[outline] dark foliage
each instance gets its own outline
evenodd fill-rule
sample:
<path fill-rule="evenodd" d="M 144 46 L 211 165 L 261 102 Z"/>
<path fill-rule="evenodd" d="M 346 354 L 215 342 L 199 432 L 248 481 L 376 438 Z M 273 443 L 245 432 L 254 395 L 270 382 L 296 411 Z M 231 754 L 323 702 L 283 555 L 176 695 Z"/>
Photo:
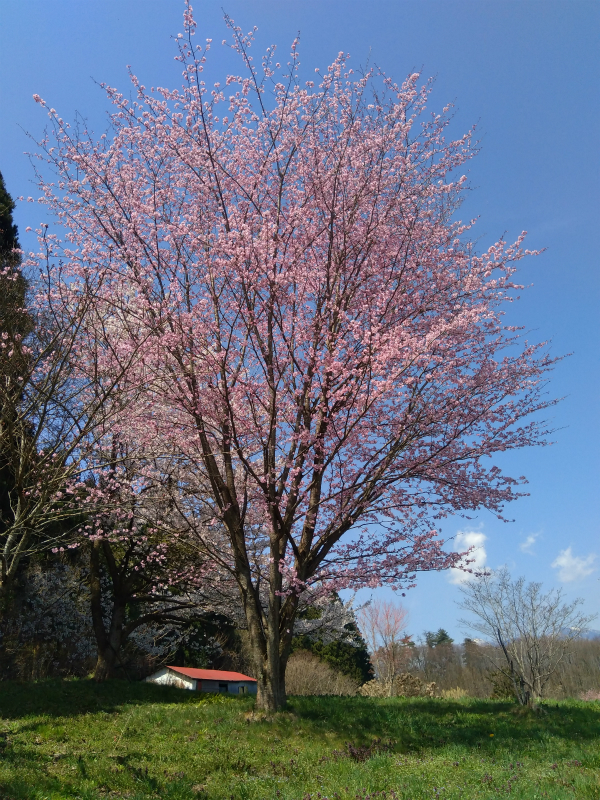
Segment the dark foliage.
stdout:
<path fill-rule="evenodd" d="M 202 618 L 189 622 L 185 638 L 180 641 L 169 657 L 169 663 L 175 666 L 199 668 L 224 669 L 234 669 L 240 671 L 244 663 L 243 652 L 243 643 L 239 632 L 236 628 L 234 622 L 222 614 L 211 612 L 202 613 Z"/>
<path fill-rule="evenodd" d="M 441 628 L 437 632 L 427 631 L 424 634 L 425 641 L 428 647 L 433 648 L 445 645 L 450 645 L 455 641 L 449 635 L 445 629 Z"/>
<path fill-rule="evenodd" d="M 336 640 L 325 644 L 322 639 L 313 640 L 310 636 L 306 635 L 294 637 L 292 644 L 292 651 L 307 650 L 320 658 L 333 668 L 351 677 L 361 683 L 371 680 L 373 671 L 367 647 L 356 626 L 351 626 L 355 629 L 350 632 L 353 641 Z"/>
<path fill-rule="evenodd" d="M 22 393 L 18 379 L 27 361 L 23 351 L 23 342 L 32 329 L 32 320 L 26 309 L 27 282 L 21 273 L 18 234 L 17 227 L 11 216 L 15 205 L 6 188 L 0 172 L 0 373 L 3 383 L 0 399 L 0 535 L 9 528 L 12 518 L 12 506 L 15 481 L 15 474 L 8 437 L 14 434 L 15 408 Z"/>

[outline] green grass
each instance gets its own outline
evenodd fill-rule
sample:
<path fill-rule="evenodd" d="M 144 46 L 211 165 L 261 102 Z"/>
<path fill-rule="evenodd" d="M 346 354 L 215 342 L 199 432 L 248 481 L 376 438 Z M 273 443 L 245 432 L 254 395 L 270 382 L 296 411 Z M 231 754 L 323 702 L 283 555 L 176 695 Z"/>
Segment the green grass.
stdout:
<path fill-rule="evenodd" d="M 292 698 L 286 711 L 269 720 L 252 717 L 253 699 L 203 695 L 139 683 L 112 682 L 98 686 L 88 681 L 47 681 L 30 684 L 0 683 L 0 800 L 91 800 L 159 798 L 167 800 L 309 800 L 421 799 L 490 798 L 600 798 L 600 703 L 566 702 L 545 704 L 535 711 L 523 711 L 509 702 L 349 698 Z"/>

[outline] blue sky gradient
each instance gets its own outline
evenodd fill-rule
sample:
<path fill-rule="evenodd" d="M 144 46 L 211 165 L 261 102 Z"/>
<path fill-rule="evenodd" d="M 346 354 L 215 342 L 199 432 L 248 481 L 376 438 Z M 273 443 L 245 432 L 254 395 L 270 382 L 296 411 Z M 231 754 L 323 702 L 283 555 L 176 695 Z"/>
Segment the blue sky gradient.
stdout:
<path fill-rule="evenodd" d="M 551 396 L 565 398 L 551 413 L 556 445 L 513 453 L 498 462 L 511 474 L 528 476 L 530 495 L 506 509 L 512 523 L 501 523 L 485 511 L 472 520 L 448 519 L 442 527 L 446 536 L 471 533 L 461 541 L 483 544 L 487 566 L 507 564 L 514 574 L 564 588 L 568 597 L 582 596 L 590 614 L 600 610 L 599 340 L 600 283 L 597 242 L 600 218 L 599 165 L 600 3 L 583 0 L 374 0 L 368 3 L 351 0 L 225 0 L 193 3 L 200 36 L 214 39 L 207 79 L 221 80 L 228 71 L 241 71 L 234 55 L 218 44 L 226 35 L 220 5 L 246 30 L 258 25 L 255 59 L 272 43 L 278 44 L 278 59 L 284 61 L 293 37 L 300 31 L 300 58 L 306 79 L 314 76 L 314 67 L 325 68 L 341 49 L 351 54 L 354 67 L 372 62 L 399 81 L 415 70 L 436 78 L 430 108 L 438 111 L 450 100 L 457 104 L 453 131 L 461 134 L 476 122 L 482 150 L 469 169 L 472 189 L 460 214 L 464 219 L 479 216 L 476 232 L 481 249 L 505 233 L 509 240 L 528 230 L 528 248 L 547 248 L 542 255 L 522 262 L 520 281 L 532 285 L 510 310 L 509 322 L 527 326 L 533 340 L 551 339 L 553 354 L 573 354 L 556 368 L 549 390 Z M 21 0 L 0 2 L 0 52 L 1 86 L 0 167 L 11 195 L 33 195 L 32 170 L 24 151 L 35 149 L 24 133 L 40 138 L 45 122 L 44 113 L 31 98 L 37 92 L 68 121 L 82 113 L 99 135 L 105 127 L 106 100 L 94 81 L 104 81 L 128 93 L 127 63 L 146 85 L 181 85 L 172 37 L 182 30 L 183 2 L 176 0 Z M 458 625 L 458 588 L 450 574 L 424 574 L 404 601 L 410 612 L 409 631 L 418 637 L 425 629 L 447 628 L 457 639 L 465 635 Z M 24 248 L 30 247 L 25 228 L 44 221 L 43 210 L 32 204 L 19 204 L 16 215 Z"/>

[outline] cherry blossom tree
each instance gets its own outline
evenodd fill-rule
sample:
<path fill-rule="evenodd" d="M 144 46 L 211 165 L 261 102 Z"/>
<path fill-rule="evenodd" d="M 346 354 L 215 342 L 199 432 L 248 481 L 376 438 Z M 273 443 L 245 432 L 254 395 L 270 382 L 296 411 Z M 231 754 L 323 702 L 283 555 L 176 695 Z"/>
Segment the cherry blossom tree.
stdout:
<path fill-rule="evenodd" d="M 51 244 L 65 294 L 92 293 L 102 371 L 110 375 L 113 360 L 130 360 L 129 382 L 137 387 L 114 426 L 120 436 L 154 451 L 156 464 L 177 464 L 181 476 L 170 487 L 192 515 L 198 543 L 235 579 L 245 612 L 258 684 L 258 707 L 275 711 L 285 703 L 285 671 L 299 599 L 308 587 L 325 593 L 350 587 L 410 586 L 417 572 L 456 566 L 460 555 L 444 551 L 434 521 L 448 514 L 486 508 L 496 514 L 519 494 L 519 480 L 503 475 L 491 455 L 544 442 L 545 430 L 530 415 L 546 407 L 543 377 L 553 363 L 541 346 L 522 341 L 518 330 L 503 324 L 503 310 L 519 287 L 513 282 L 515 263 L 525 254 L 522 235 L 512 246 L 501 240 L 480 254 L 469 239 L 470 226 L 454 218 L 468 184 L 460 170 L 475 152 L 471 133 L 447 142 L 449 111 L 427 116 L 428 87 L 413 73 L 400 86 L 376 70 L 355 74 L 343 52 L 315 82 L 300 83 L 297 41 L 285 66 L 277 63 L 275 46 L 268 49 L 259 68 L 250 56 L 254 33 L 246 35 L 226 16 L 231 47 L 239 54 L 245 72 L 208 87 L 203 75 L 212 40 L 195 45 L 196 25 L 188 2 L 177 44 L 185 82 L 181 90 L 146 88 L 133 74 L 134 100 L 105 85 L 113 110 L 110 131 L 97 141 L 82 122 L 69 126 L 36 95 L 49 114 L 50 130 L 41 144 L 40 188 L 48 208 L 67 232 Z"/>

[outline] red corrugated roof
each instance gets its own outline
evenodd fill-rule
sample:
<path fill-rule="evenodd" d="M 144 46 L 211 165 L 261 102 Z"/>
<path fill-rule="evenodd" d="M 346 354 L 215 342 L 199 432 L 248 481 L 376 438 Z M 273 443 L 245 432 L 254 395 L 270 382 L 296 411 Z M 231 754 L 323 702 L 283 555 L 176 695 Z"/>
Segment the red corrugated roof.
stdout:
<path fill-rule="evenodd" d="M 240 673 L 220 670 L 188 668 L 173 666 L 168 666 L 167 668 L 191 678 L 201 680 L 230 681 L 251 681 L 256 682 L 256 679 L 247 676 Z"/>

